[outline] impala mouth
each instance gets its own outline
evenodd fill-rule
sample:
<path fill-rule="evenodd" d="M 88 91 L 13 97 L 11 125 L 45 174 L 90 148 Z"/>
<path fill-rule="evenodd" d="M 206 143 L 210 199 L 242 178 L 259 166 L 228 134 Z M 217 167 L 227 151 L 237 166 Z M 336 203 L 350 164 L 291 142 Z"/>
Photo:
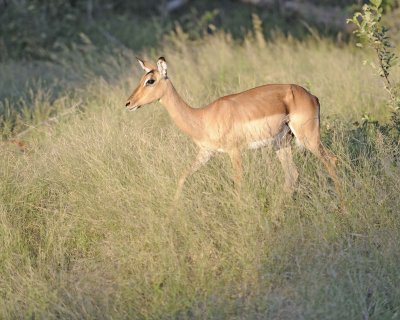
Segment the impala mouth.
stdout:
<path fill-rule="evenodd" d="M 135 111 L 140 108 L 141 108 L 141 105 L 133 107 L 130 108 L 127 108 L 129 112 L 130 111 Z"/>

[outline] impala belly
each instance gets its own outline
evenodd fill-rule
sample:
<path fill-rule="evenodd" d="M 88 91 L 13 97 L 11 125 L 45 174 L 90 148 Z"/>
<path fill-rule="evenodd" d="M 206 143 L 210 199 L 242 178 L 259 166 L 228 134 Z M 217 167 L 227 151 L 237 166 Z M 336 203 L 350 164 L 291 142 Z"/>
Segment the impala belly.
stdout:
<path fill-rule="evenodd" d="M 275 115 L 264 119 L 255 120 L 240 124 L 242 132 L 245 139 L 245 143 L 247 148 L 252 149 L 256 149 L 270 145 L 275 145 L 280 142 L 282 138 L 286 135 L 290 128 L 285 124 L 286 115 Z"/>
<path fill-rule="evenodd" d="M 290 128 L 286 125 L 284 125 L 281 131 L 280 131 L 274 136 L 270 138 L 263 139 L 250 142 L 248 145 L 248 149 L 256 149 L 272 145 L 273 146 L 277 146 L 281 143 L 283 139 L 290 130 Z"/>
<path fill-rule="evenodd" d="M 260 140 L 252 142 L 248 144 L 248 149 L 256 149 L 272 145 L 277 140 L 274 138 L 270 138 L 268 139 Z"/>
<path fill-rule="evenodd" d="M 195 141 L 201 148 L 221 152 L 227 152 L 233 148 L 239 147 L 240 148 L 256 149 L 270 145 L 277 146 L 290 130 L 287 124 L 287 114 L 276 114 L 274 115 L 254 120 L 245 120 L 234 122 L 229 121 L 223 122 L 221 121 L 208 127 L 208 134 L 204 137 L 207 139 L 195 140 Z"/>

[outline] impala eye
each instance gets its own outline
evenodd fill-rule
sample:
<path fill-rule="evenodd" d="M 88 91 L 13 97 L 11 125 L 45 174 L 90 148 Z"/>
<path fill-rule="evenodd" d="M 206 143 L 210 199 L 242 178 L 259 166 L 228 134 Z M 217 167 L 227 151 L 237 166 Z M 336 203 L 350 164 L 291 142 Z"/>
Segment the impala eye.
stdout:
<path fill-rule="evenodd" d="M 149 79 L 146 83 L 146 85 L 151 85 L 155 83 L 155 80 L 153 79 Z"/>

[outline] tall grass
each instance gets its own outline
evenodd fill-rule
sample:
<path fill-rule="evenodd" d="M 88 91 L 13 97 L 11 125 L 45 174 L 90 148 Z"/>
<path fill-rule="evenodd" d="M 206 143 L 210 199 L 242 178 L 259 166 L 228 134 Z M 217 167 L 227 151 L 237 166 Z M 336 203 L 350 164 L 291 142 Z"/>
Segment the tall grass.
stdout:
<path fill-rule="evenodd" d="M 56 124 L 40 126 L 26 135 L 28 150 L 24 153 L 2 145 L 0 153 L 0 318 L 59 318 L 76 319 L 209 318 L 334 319 L 349 318 L 394 319 L 400 317 L 399 262 L 399 191 L 400 173 L 395 161 L 399 150 L 391 149 L 380 134 L 369 138 L 352 127 L 352 122 L 367 112 L 385 120 L 383 97 L 379 83 L 362 63 L 363 54 L 345 45 L 339 47 L 326 40 L 301 42 L 281 37 L 261 48 L 250 36 L 244 44 L 235 43 L 228 35 L 220 34 L 193 43 L 174 36 L 156 51 L 143 54 L 154 59 L 163 54 L 168 60 L 170 77 L 183 97 L 194 106 L 200 106 L 224 94 L 240 91 L 263 83 L 292 82 L 306 86 L 320 98 L 324 142 L 340 158 L 339 172 L 345 192 L 346 214 L 340 214 L 333 187 L 320 163 L 309 154 L 296 151 L 295 158 L 301 177 L 293 200 L 282 193 L 282 171 L 272 151 L 267 149 L 244 153 L 245 184 L 241 200 L 234 196 L 229 161 L 222 154 L 188 180 L 181 201 L 176 206 L 172 201 L 178 176 L 195 155 L 194 145 L 172 124 L 165 111 L 157 104 L 146 106 L 134 113 L 127 113 L 122 106 L 140 75 L 133 53 L 127 51 L 104 55 L 60 57 L 63 72 L 78 77 L 69 81 L 68 90 L 51 86 L 58 73 L 49 72 L 48 87 L 36 89 L 36 97 L 44 90 L 51 90 L 46 99 L 29 99 L 31 113 L 47 104 L 51 109 L 63 98 L 62 110 L 81 100 L 84 108 L 59 119 Z M 9 83 L 2 82 L 0 88 L 6 97 Z M 18 79 L 19 75 L 8 71 L 8 77 Z M 0 70 L 11 70 L 8 65 L 2 64 Z M 23 127 L 13 127 L 16 133 Z"/>

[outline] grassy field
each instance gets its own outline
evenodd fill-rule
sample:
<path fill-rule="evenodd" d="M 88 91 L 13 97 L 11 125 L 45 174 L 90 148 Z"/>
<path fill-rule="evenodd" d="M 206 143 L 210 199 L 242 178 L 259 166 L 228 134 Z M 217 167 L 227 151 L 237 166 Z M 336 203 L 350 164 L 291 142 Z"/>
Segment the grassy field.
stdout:
<path fill-rule="evenodd" d="M 398 165 L 399 150 L 373 129 L 365 130 L 352 124 L 367 113 L 382 121 L 387 120 L 386 97 L 379 80 L 363 62 L 366 54 L 346 44 L 337 45 L 329 40 L 311 38 L 302 42 L 278 36 L 271 42 L 261 43 L 249 37 L 242 45 L 232 41 L 229 35 L 219 34 L 194 42 L 187 42 L 182 35 L 173 37 L 157 48 L 140 53 L 117 49 L 101 54 L 93 47 L 87 52 L 59 56 L 59 64 L 3 62 L 0 66 L 0 106 L 3 116 L 3 138 L 19 135 L 26 144 L 26 152 L 21 152 L 13 145 L 3 144 L 0 149 L 0 313 L 1 319 L 210 319 L 400 319 L 400 215 L 400 171 Z M 180 202 L 175 206 L 172 200 L 179 175 L 195 155 L 195 145 L 174 126 L 165 110 L 156 102 L 133 113 L 126 112 L 123 105 L 142 73 L 134 58 L 135 54 L 154 60 L 163 54 L 169 63 L 169 75 L 181 95 L 193 106 L 201 106 L 220 96 L 266 83 L 296 83 L 306 87 L 320 98 L 323 141 L 339 158 L 338 172 L 342 182 L 347 213 L 340 213 L 333 186 L 321 164 L 307 152 L 295 151 L 295 161 L 299 168 L 300 178 L 294 198 L 290 199 L 282 193 L 283 173 L 273 152 L 267 149 L 244 153 L 244 188 L 241 199 L 234 196 L 229 159 L 222 154 L 188 180 Z"/>

